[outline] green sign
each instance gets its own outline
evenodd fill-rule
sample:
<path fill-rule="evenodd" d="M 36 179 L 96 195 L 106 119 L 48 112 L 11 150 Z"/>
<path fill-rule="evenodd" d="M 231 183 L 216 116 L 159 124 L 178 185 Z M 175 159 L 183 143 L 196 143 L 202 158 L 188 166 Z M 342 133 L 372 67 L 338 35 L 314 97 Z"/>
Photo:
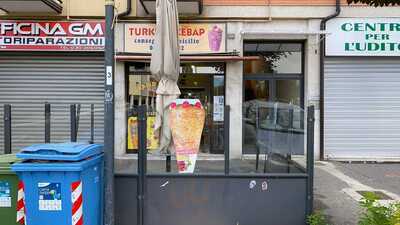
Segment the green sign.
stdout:
<path fill-rule="evenodd" d="M 400 56 L 400 19 L 388 18 L 371 19 L 361 18 L 338 18 L 327 22 L 326 53 L 327 56 Z"/>

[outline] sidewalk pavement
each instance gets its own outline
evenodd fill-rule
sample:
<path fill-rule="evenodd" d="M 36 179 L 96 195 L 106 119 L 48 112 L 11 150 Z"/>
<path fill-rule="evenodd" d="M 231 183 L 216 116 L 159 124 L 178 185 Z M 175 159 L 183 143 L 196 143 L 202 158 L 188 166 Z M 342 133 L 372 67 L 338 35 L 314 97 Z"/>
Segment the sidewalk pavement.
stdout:
<path fill-rule="evenodd" d="M 352 163 L 330 162 L 316 162 L 315 165 L 314 191 L 315 209 L 323 211 L 331 225 L 356 225 L 361 211 L 357 203 L 361 199 L 361 195 L 355 191 L 380 191 L 392 198 L 394 200 L 385 200 L 380 202 L 386 204 L 396 200 L 400 202 L 400 163 Z"/>

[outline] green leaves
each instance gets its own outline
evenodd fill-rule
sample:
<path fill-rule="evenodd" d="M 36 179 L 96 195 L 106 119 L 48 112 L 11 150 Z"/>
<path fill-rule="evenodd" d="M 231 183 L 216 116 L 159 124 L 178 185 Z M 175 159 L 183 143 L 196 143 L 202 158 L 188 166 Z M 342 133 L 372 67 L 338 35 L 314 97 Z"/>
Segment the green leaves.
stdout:
<path fill-rule="evenodd" d="M 373 192 L 365 192 L 362 199 L 359 204 L 363 211 L 359 218 L 358 225 L 400 225 L 400 202 L 394 203 L 387 206 L 382 205 L 378 203 L 379 197 Z M 315 211 L 313 214 L 307 217 L 307 225 L 329 225 L 324 214 L 320 211 Z"/>
<path fill-rule="evenodd" d="M 347 0 L 349 4 L 355 4 L 359 3 L 366 4 L 377 7 L 388 6 L 393 6 L 400 5 L 400 0 Z"/>
<path fill-rule="evenodd" d="M 388 6 L 393 6 L 400 5 L 400 0 L 347 0 L 348 4 L 355 4 L 359 3 L 366 4 L 377 7 Z"/>
<path fill-rule="evenodd" d="M 313 215 L 308 216 L 307 220 L 307 224 L 312 225 L 329 225 L 326 220 L 325 216 L 321 211 L 317 211 L 312 214 Z"/>
<path fill-rule="evenodd" d="M 375 194 L 371 192 L 364 193 L 364 197 L 360 203 L 360 205 L 364 210 L 359 220 L 358 225 L 400 225 L 400 203 L 397 203 L 386 206 L 381 205 L 377 202 L 378 198 Z"/>

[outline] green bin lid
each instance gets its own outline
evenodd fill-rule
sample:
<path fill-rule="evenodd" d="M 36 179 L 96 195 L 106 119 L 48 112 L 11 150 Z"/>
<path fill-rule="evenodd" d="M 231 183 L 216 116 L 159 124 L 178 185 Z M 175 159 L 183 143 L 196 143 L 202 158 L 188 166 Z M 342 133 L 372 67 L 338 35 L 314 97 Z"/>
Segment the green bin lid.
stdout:
<path fill-rule="evenodd" d="M 14 174 L 16 173 L 12 171 L 10 167 L 11 167 L 12 164 L 17 162 L 21 162 L 21 159 L 18 159 L 16 156 L 16 154 L 3 154 L 5 155 L 0 155 L 0 175 L 2 174 L 7 175 Z"/>
<path fill-rule="evenodd" d="M 3 154 L 5 155 L 0 155 L 0 168 L 9 168 L 11 164 L 18 162 L 21 162 L 21 159 L 18 159 L 16 156 L 16 154 Z"/>

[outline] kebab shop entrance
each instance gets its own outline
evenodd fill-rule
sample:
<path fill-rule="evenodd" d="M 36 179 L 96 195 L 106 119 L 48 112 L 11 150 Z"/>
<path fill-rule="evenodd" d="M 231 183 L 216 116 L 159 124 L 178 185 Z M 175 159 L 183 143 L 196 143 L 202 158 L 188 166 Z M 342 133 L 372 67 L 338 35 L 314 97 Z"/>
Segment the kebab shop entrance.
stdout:
<path fill-rule="evenodd" d="M 181 64 L 180 73 L 180 77 L 178 83 L 181 93 L 179 98 L 186 99 L 199 99 L 205 110 L 206 117 L 200 145 L 200 153 L 223 154 L 224 132 L 224 118 L 225 86 L 225 63 L 215 62 L 202 62 L 190 63 L 186 62 Z M 126 63 L 127 99 L 128 110 L 127 153 L 133 153 L 137 152 L 138 145 L 136 141 L 137 119 L 134 112 L 137 107 L 141 105 L 146 105 L 148 109 L 148 123 L 153 123 L 155 118 L 155 102 L 156 96 L 155 92 L 157 85 L 156 81 L 152 79 L 149 70 L 150 63 L 136 62 Z M 157 140 L 151 138 L 153 133 L 152 127 L 148 125 L 148 148 L 157 152 L 158 145 Z"/>
<path fill-rule="evenodd" d="M 237 54 L 227 52 L 226 45 L 226 23 L 181 23 L 178 28 L 181 59 L 181 65 L 178 86 L 181 92 L 180 99 L 198 99 L 205 110 L 205 121 L 200 144 L 200 154 L 223 154 L 224 132 L 223 118 L 225 101 L 225 63 L 228 58 L 236 60 Z M 125 62 L 126 102 L 128 107 L 126 153 L 134 153 L 138 150 L 137 136 L 137 119 L 134 111 L 141 105 L 147 105 L 148 113 L 148 123 L 147 148 L 151 151 L 158 152 L 158 141 L 153 134 L 154 130 L 152 126 L 155 120 L 155 107 L 157 82 L 151 78 L 150 69 L 150 56 L 153 48 L 155 31 L 155 23 L 122 23 L 118 28 L 124 35 L 123 45 L 117 51 L 117 60 Z"/>

